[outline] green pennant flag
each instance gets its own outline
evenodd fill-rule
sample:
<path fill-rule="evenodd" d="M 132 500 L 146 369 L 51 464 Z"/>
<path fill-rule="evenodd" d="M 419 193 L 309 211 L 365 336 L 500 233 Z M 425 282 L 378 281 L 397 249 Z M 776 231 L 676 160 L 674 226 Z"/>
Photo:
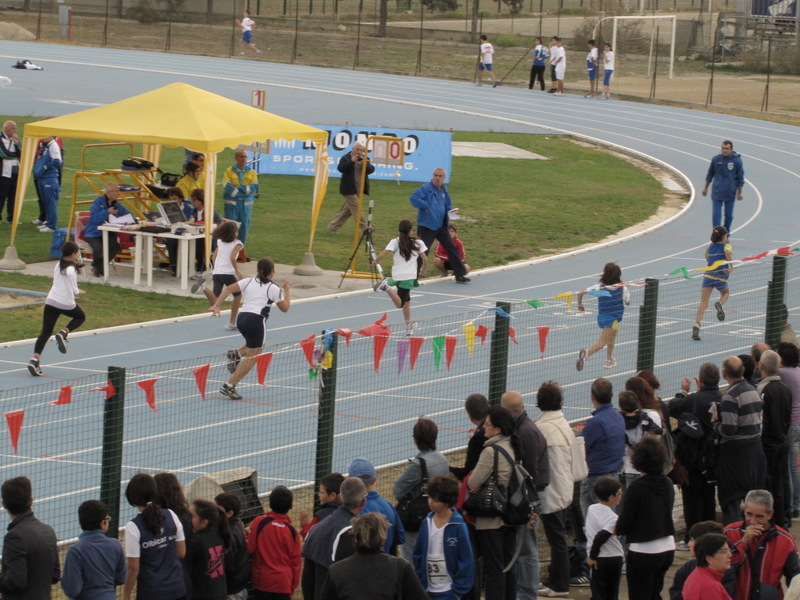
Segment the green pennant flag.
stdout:
<path fill-rule="evenodd" d="M 686 267 L 682 267 L 668 274 L 673 275 L 682 274 L 684 278 L 685 279 L 690 280 L 694 280 L 695 278 L 688 275 L 688 271 Z"/>
<path fill-rule="evenodd" d="M 316 368 L 309 368 L 308 375 L 308 377 L 309 381 L 313 381 L 317 378 L 317 374 L 318 372 Z"/>
<path fill-rule="evenodd" d="M 534 300 L 527 300 L 526 303 L 535 308 L 542 307 L 546 306 L 543 302 L 537 299 L 532 299 Z"/>
<path fill-rule="evenodd" d="M 445 336 L 439 336 L 432 339 L 435 365 L 435 369 L 438 373 L 440 361 L 445 344 Z"/>
<path fill-rule="evenodd" d="M 800 252 L 800 248 L 794 248 L 790 250 L 793 252 Z"/>

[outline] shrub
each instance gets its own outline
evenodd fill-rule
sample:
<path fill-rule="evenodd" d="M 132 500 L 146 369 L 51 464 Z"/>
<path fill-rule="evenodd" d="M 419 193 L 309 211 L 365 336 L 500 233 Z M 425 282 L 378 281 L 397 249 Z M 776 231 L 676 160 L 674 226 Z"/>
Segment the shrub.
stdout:
<path fill-rule="evenodd" d="M 137 0 L 126 12 L 128 18 L 136 20 L 143 24 L 149 24 L 154 23 L 160 20 L 160 15 L 152 0 Z"/>

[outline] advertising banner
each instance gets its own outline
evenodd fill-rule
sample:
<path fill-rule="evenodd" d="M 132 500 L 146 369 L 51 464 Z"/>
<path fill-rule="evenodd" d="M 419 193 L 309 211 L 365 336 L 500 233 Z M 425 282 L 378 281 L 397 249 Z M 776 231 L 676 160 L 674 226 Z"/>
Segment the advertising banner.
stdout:
<path fill-rule="evenodd" d="M 369 176 L 373 180 L 381 179 L 420 182 L 427 182 L 431 180 L 433 170 L 438 167 L 442 167 L 446 170 L 448 183 L 451 169 L 452 135 L 448 132 L 438 132 L 361 127 L 336 127 L 312 125 L 328 132 L 329 177 L 340 177 L 337 167 L 340 158 L 350 150 L 356 141 L 365 143 L 369 135 L 393 136 L 403 139 L 405 157 L 402 165 L 392 165 L 376 164 L 375 173 Z M 309 141 L 291 140 L 271 141 L 269 154 L 255 154 L 260 160 L 253 165 L 259 174 L 314 175 L 315 144 Z"/>

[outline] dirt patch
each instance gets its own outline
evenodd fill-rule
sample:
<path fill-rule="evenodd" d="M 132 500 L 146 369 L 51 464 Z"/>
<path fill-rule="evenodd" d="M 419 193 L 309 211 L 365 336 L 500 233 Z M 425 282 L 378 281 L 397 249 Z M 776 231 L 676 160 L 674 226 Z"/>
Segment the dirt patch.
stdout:
<path fill-rule="evenodd" d="M 0 293 L 0 308 L 25 304 L 31 304 L 41 302 L 45 299 L 44 298 L 12 293 Z"/>
<path fill-rule="evenodd" d="M 35 40 L 36 36 L 32 33 L 19 25 L 14 23 L 0 22 L 0 40 L 19 41 L 28 41 Z"/>

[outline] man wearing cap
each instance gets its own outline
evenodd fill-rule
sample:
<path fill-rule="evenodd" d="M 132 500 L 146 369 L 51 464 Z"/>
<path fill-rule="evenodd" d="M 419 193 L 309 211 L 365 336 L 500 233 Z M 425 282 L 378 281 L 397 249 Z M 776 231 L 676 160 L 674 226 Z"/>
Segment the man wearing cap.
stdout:
<path fill-rule="evenodd" d="M 381 497 L 378 491 L 374 489 L 377 479 L 373 463 L 364 457 L 358 457 L 350 464 L 348 471 L 350 476 L 359 478 L 364 482 L 367 492 L 366 503 L 360 514 L 379 513 L 385 516 L 390 526 L 384 548 L 386 554 L 395 555 L 397 547 L 405 542 L 405 532 L 397 511 L 391 503 Z"/>
<path fill-rule="evenodd" d="M 347 534 L 351 527 L 351 520 L 362 511 L 366 502 L 366 488 L 362 479 L 355 477 L 349 477 L 341 483 L 340 492 L 341 506 L 323 521 L 314 526 L 309 532 L 301 553 L 304 560 L 301 583 L 304 600 L 320 600 L 322 587 L 330 565 L 354 554 L 354 547 L 352 536 Z"/>

